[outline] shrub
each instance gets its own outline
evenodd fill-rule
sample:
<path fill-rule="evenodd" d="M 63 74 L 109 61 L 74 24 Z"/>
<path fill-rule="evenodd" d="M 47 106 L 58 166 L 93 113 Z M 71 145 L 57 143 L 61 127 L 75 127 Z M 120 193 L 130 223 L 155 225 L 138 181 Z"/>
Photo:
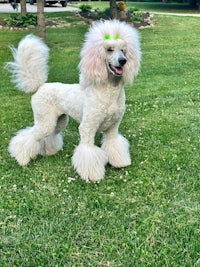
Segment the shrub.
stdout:
<path fill-rule="evenodd" d="M 106 8 L 104 11 L 105 16 L 110 17 L 110 8 Z"/>
<path fill-rule="evenodd" d="M 135 22 L 140 22 L 144 20 L 142 16 L 143 12 L 139 11 L 132 13 L 132 21 Z"/>
<path fill-rule="evenodd" d="M 135 13 L 133 12 L 139 11 L 139 9 L 134 7 L 132 7 L 127 10 L 131 13 Z"/>
<path fill-rule="evenodd" d="M 36 14 L 28 13 L 24 16 L 20 15 L 22 14 L 16 13 L 18 14 L 11 14 L 9 19 L 6 21 L 6 25 L 9 26 L 24 27 L 33 26 L 31 25 L 36 26 L 37 24 L 37 16 Z"/>
<path fill-rule="evenodd" d="M 91 11 L 92 7 L 90 5 L 86 4 L 83 4 L 78 7 L 80 8 L 82 12 L 86 13 Z"/>

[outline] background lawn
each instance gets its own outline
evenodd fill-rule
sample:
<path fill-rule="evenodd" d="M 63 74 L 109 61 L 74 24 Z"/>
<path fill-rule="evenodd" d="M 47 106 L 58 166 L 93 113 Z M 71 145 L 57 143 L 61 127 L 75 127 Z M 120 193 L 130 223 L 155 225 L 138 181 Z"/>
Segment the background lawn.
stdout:
<path fill-rule="evenodd" d="M 189 4 L 187 3 L 162 3 L 162 1 L 158 2 L 152 2 L 134 1 L 127 1 L 126 4 L 127 9 L 136 8 L 143 11 L 150 11 L 163 12 L 182 13 L 200 13 L 200 10 L 197 8 L 190 8 Z M 93 9 L 99 8 L 99 9 L 103 10 L 109 7 L 109 1 L 87 1 L 75 2 L 71 1 L 69 5 L 75 6 L 76 7 L 80 5 L 85 4 L 92 6 Z"/>
<path fill-rule="evenodd" d="M 80 179 L 71 166 L 71 158 L 73 151 L 79 140 L 77 125 L 72 119 L 64 134 L 64 149 L 56 155 L 46 158 L 40 157 L 30 163 L 29 167 L 21 168 L 9 155 L 7 149 L 9 141 L 16 131 L 33 123 L 33 117 L 30 105 L 30 96 L 15 90 L 9 79 L 9 75 L 3 68 L 5 62 L 11 60 L 11 54 L 7 46 L 11 44 L 17 45 L 20 39 L 31 31 L 0 31 L 0 67 L 1 71 L 0 90 L 1 124 L 0 146 L 0 266 L 6 267 L 15 266 L 31 267 L 40 266 L 56 266 L 87 267 L 91 266 L 134 267 L 153 266 L 151 267 L 200 266 L 200 174 L 199 170 L 200 156 L 199 118 L 200 106 L 200 51 L 199 18 L 166 16 L 155 16 L 155 28 L 140 30 L 143 56 L 140 74 L 136 79 L 134 86 L 126 88 L 127 110 L 121 125 L 121 132 L 129 139 L 131 146 L 132 166 L 122 169 L 114 169 L 108 165 L 105 179 L 98 184 L 86 183 Z M 67 83 L 78 82 L 78 72 L 79 52 L 88 26 L 78 26 L 47 30 L 47 42 L 51 49 L 49 81 L 59 81 Z"/>

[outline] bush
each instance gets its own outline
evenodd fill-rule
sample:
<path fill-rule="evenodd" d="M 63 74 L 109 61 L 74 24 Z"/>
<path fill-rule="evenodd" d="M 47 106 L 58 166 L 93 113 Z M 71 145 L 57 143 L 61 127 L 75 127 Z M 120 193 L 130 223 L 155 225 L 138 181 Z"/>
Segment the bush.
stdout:
<path fill-rule="evenodd" d="M 133 12 L 139 11 L 139 9 L 134 7 L 132 7 L 127 10 L 131 13 L 135 13 Z"/>
<path fill-rule="evenodd" d="M 108 17 L 110 17 L 110 8 L 107 8 L 104 10 L 104 14 Z"/>
<path fill-rule="evenodd" d="M 82 12 L 86 13 L 91 11 L 92 7 L 90 5 L 86 4 L 83 4 L 78 7 L 80 8 Z"/>
<path fill-rule="evenodd" d="M 22 14 L 16 13 L 18 14 L 11 14 L 9 19 L 6 21 L 6 25 L 9 26 L 24 27 L 33 26 L 31 25 L 36 26 L 37 24 L 37 16 L 36 14 L 28 13 L 24 16 L 20 15 Z"/>
<path fill-rule="evenodd" d="M 132 15 L 132 21 L 135 22 L 140 22 L 144 20 L 142 16 L 143 12 L 139 11 L 135 11 L 137 12 L 133 12 Z"/>

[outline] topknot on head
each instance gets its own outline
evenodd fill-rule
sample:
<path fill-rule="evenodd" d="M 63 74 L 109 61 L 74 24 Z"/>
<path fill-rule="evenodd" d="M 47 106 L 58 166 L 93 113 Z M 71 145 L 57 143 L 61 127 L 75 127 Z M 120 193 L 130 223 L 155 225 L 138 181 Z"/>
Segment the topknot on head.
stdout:
<path fill-rule="evenodd" d="M 117 20 L 109 20 L 105 21 L 101 20 L 93 24 L 90 29 L 87 36 L 89 41 L 90 39 L 91 38 L 94 42 L 94 38 L 97 42 L 104 41 L 113 40 L 117 40 L 121 39 L 120 32 L 123 30 L 121 29 L 120 28 L 121 22 L 120 22 Z"/>
<path fill-rule="evenodd" d="M 113 37 L 108 34 L 107 33 L 104 37 L 104 40 L 108 41 L 109 40 L 119 40 L 120 39 L 120 35 L 118 34 L 117 34 L 114 36 Z"/>
<path fill-rule="evenodd" d="M 137 35 L 137 31 L 130 25 L 124 22 L 114 19 L 115 20 L 108 20 L 104 21 L 102 20 L 95 23 L 91 26 L 87 36 L 90 41 L 90 37 L 94 42 L 94 38 L 96 41 L 113 40 L 117 40 L 121 39 L 125 41 L 128 41 L 129 38 L 133 37 L 133 35 Z"/>

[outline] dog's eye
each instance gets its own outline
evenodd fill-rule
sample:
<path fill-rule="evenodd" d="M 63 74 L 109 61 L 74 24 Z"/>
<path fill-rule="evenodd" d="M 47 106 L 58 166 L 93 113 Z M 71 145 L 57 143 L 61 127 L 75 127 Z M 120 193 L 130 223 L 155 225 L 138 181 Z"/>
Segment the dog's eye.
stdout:
<path fill-rule="evenodd" d="M 110 48 L 107 49 L 108 52 L 113 52 L 114 50 L 114 49 L 110 47 Z"/>
<path fill-rule="evenodd" d="M 126 54 L 126 50 L 125 49 L 121 49 L 121 51 L 125 56 Z"/>

